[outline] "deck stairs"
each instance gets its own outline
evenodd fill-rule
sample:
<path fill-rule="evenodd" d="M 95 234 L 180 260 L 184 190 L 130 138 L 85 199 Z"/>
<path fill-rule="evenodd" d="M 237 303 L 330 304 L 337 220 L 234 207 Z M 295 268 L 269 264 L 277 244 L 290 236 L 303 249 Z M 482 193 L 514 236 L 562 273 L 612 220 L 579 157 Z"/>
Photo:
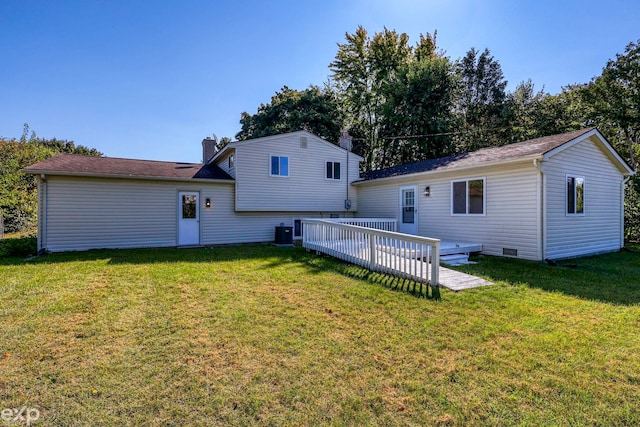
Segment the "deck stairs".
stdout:
<path fill-rule="evenodd" d="M 478 252 L 482 251 L 482 244 L 472 243 L 465 243 L 445 241 L 441 241 L 440 250 L 440 261 L 444 264 L 454 266 L 474 263 L 469 261 L 469 254 L 473 252 Z"/>

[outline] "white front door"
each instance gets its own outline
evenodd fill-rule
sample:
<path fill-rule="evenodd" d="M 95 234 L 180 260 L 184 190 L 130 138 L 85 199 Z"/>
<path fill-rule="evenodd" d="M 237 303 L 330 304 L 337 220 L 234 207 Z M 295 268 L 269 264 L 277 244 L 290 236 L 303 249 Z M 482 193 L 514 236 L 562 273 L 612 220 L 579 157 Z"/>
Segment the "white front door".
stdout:
<path fill-rule="evenodd" d="M 179 192 L 178 199 L 178 245 L 199 245 L 200 243 L 199 205 L 199 192 Z"/>
<path fill-rule="evenodd" d="M 416 186 L 410 187 L 401 187 L 399 196 L 400 200 L 400 205 L 399 232 L 407 234 L 417 235 L 418 231 L 417 225 L 416 192 Z"/>

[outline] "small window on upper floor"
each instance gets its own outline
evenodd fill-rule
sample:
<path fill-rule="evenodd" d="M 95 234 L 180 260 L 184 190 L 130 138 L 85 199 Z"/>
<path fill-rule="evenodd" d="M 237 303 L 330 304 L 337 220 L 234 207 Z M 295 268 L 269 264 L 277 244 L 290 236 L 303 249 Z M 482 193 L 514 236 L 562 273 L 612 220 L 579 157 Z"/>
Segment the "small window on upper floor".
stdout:
<path fill-rule="evenodd" d="M 235 157 L 234 155 L 230 155 L 228 159 L 228 165 L 229 169 L 231 169 L 235 167 Z"/>
<path fill-rule="evenodd" d="M 271 163 L 270 176 L 277 176 L 288 177 L 289 175 L 288 157 L 284 156 L 271 156 Z"/>
<path fill-rule="evenodd" d="M 326 177 L 327 179 L 331 179 L 340 180 L 341 178 L 341 173 L 340 169 L 341 165 L 340 162 L 333 162 L 327 161 L 326 164 Z"/>
<path fill-rule="evenodd" d="M 567 204 L 566 215 L 584 215 L 584 190 L 585 178 L 581 176 L 566 175 L 567 189 Z"/>

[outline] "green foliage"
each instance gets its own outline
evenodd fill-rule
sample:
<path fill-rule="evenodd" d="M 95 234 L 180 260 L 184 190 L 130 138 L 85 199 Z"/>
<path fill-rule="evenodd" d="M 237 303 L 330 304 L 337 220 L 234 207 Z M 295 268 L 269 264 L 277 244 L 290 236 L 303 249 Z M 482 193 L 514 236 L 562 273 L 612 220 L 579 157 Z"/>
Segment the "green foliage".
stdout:
<path fill-rule="evenodd" d="M 596 123 L 608 134 L 617 140 L 617 147 L 629 161 L 632 167 L 636 167 L 637 159 L 640 154 L 640 40 L 636 43 L 630 43 L 626 48 L 624 54 L 617 54 L 615 60 L 610 60 L 604 69 L 602 75 L 592 80 L 584 92 L 584 98 L 594 109 Z"/>
<path fill-rule="evenodd" d="M 456 69 L 460 79 L 460 92 L 456 105 L 456 109 L 460 116 L 460 134 L 456 142 L 459 151 L 472 151 L 482 147 L 502 145 L 508 142 L 505 137 L 509 124 L 509 113 L 506 90 L 507 81 L 505 79 L 499 62 L 492 56 L 487 48 L 481 53 L 472 47 L 456 64 Z"/>
<path fill-rule="evenodd" d="M 303 91 L 292 90 L 285 86 L 271 98 L 271 104 L 261 104 L 256 114 L 252 115 L 246 112 L 242 113 L 240 121 L 243 129 L 235 136 L 239 140 L 244 140 L 300 130 L 306 130 L 330 141 L 337 141 L 341 133 L 341 127 L 342 120 L 335 96 L 329 88 L 322 89 L 314 85 Z"/>
<path fill-rule="evenodd" d="M 445 156 L 453 153 L 455 148 L 448 133 L 454 129 L 455 123 L 451 110 L 457 82 L 452 71 L 453 66 L 448 59 L 434 55 L 424 55 L 423 59 L 414 61 L 400 68 L 396 74 L 383 88 L 386 101 L 382 110 L 384 119 L 381 132 L 386 143 L 382 146 L 376 163 L 383 167 Z"/>
<path fill-rule="evenodd" d="M 625 195 L 625 238 L 629 241 L 640 242 L 640 177 L 635 176 L 627 183 Z"/>
<path fill-rule="evenodd" d="M 353 34 L 346 33 L 346 43 L 338 45 L 338 52 L 330 66 L 346 120 L 345 125 L 354 137 L 354 150 L 365 158 L 364 169 L 369 170 L 381 167 L 379 159 L 384 157 L 385 147 L 381 135 L 384 124 L 384 112 L 386 99 L 384 86 L 395 77 L 399 69 L 411 62 L 413 49 L 408 44 L 409 36 L 405 33 L 399 34 L 386 28 L 380 33 L 376 33 L 371 39 L 363 27 L 359 26 Z"/>
<path fill-rule="evenodd" d="M 0 207 L 4 220 L 5 231 L 12 232 L 31 229 L 36 226 L 37 210 L 36 178 L 32 175 L 23 173 L 22 169 L 59 153 L 67 153 L 100 156 L 101 152 L 80 145 L 76 146 L 72 141 L 39 138 L 33 131 L 28 139 L 29 126 L 25 123 L 25 128 L 20 140 L 0 138 Z"/>
<path fill-rule="evenodd" d="M 11 238 L 5 238 L 0 241 L 0 258 L 7 257 L 25 257 L 31 255 L 35 255 L 37 252 L 37 239 L 35 235 L 26 235 L 26 236 Z"/>

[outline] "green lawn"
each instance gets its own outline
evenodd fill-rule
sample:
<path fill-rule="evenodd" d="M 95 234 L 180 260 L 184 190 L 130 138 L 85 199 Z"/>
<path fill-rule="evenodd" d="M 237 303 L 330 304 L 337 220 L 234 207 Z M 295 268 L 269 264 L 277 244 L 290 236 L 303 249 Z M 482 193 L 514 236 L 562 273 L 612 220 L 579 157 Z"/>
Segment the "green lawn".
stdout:
<path fill-rule="evenodd" d="M 483 257 L 463 270 L 499 281 L 496 285 L 457 293 L 444 290 L 439 302 L 391 289 L 389 281 L 334 260 L 311 255 L 298 248 L 247 246 L 209 249 L 168 249 L 95 251 L 49 255 L 28 261 L 14 258 L 0 259 L 0 408 L 37 407 L 41 414 L 35 425 L 52 426 L 87 425 L 378 425 L 639 425 L 640 416 L 640 254 L 625 252 L 574 261 L 578 268 L 552 267 L 536 263 Z"/>

